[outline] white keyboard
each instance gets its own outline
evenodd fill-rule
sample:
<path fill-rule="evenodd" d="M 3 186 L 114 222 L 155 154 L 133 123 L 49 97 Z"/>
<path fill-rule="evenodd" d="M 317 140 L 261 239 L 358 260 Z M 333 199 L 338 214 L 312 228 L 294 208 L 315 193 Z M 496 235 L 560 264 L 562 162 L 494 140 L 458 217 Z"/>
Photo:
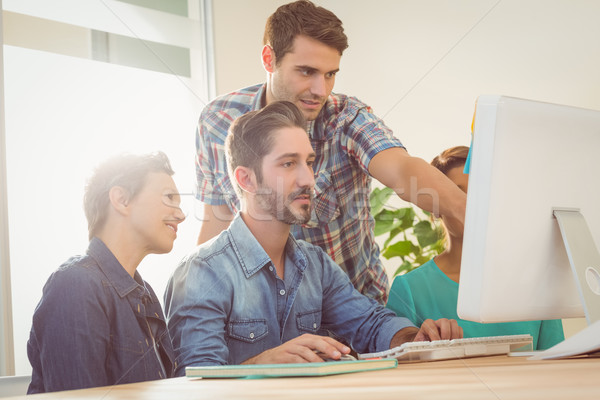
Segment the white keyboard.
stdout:
<path fill-rule="evenodd" d="M 399 362 L 406 361 L 429 361 L 472 357 L 503 354 L 516 351 L 532 351 L 533 338 L 528 333 L 523 335 L 513 335 L 442 340 L 427 342 L 408 342 L 396 347 L 382 352 L 359 354 L 358 359 L 389 358 L 396 358 Z"/>

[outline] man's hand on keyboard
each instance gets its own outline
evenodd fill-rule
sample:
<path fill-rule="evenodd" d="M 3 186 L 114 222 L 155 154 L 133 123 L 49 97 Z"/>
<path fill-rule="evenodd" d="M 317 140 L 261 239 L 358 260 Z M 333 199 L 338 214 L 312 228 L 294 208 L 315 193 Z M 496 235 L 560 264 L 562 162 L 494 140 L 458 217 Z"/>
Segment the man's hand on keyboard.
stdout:
<path fill-rule="evenodd" d="M 455 319 L 449 319 L 443 318 L 434 321 L 430 319 L 425 320 L 413 341 L 422 341 L 445 340 L 457 339 L 463 337 L 463 331 Z"/>
<path fill-rule="evenodd" d="M 415 341 L 420 341 L 447 340 L 461 338 L 463 337 L 463 331 L 462 329 L 455 320 L 442 318 L 443 319 L 435 320 L 428 319 L 424 321 L 420 328 L 412 327 L 405 328 L 397 332 L 392 339 L 390 344 L 390 348 L 396 347 L 406 342 Z"/>

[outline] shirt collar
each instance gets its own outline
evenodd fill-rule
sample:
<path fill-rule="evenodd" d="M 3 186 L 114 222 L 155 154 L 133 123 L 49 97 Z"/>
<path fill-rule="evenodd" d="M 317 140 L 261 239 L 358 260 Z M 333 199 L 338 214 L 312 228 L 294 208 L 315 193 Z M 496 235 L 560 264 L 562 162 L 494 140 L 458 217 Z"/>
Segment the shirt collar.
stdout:
<path fill-rule="evenodd" d="M 315 120 L 307 121 L 307 131 L 310 138 L 316 141 L 324 141 L 327 139 L 325 133 L 325 125 L 323 122 L 325 110 L 327 106 L 327 102 L 325 104 Z"/>
<path fill-rule="evenodd" d="M 88 247 L 87 254 L 95 260 L 103 273 L 115 289 L 121 298 L 125 297 L 137 288 L 141 289 L 140 293 L 148 292 L 140 275 L 136 270 L 133 279 L 119 262 L 114 255 L 102 241 L 95 236 L 90 242 Z"/>
<path fill-rule="evenodd" d="M 241 217 L 239 211 L 227 230 L 232 245 L 246 278 L 250 277 L 267 265 L 271 264 L 271 260 L 260 244 L 251 232 Z M 285 250 L 287 255 L 296 267 L 302 271 L 307 267 L 307 257 L 302 251 L 295 238 L 290 234 L 287 241 Z"/>
<path fill-rule="evenodd" d="M 256 93 L 256 95 L 253 100 L 252 105 L 251 103 L 252 110 L 260 110 L 266 102 L 266 83 L 265 83 L 261 85 Z M 264 103 L 263 102 L 264 99 Z"/>

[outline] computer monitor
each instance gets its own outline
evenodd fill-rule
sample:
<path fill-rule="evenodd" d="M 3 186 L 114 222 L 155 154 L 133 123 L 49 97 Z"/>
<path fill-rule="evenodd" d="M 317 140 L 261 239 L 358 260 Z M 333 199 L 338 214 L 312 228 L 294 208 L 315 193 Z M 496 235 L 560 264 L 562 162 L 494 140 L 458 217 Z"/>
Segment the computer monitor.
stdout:
<path fill-rule="evenodd" d="M 498 322 L 583 317 L 585 307 L 589 325 L 600 314 L 600 257 L 596 246 L 600 243 L 600 112 L 567 106 L 501 96 L 480 96 L 477 101 L 469 173 L 469 184 L 458 301 L 458 315 L 464 319 L 480 322 Z M 554 209 L 567 210 L 562 218 L 565 231 L 570 231 L 569 256 L 580 263 L 578 279 L 574 274 Z M 575 216 L 575 227 L 571 227 L 570 216 Z M 584 304 L 579 288 L 587 296 Z"/>

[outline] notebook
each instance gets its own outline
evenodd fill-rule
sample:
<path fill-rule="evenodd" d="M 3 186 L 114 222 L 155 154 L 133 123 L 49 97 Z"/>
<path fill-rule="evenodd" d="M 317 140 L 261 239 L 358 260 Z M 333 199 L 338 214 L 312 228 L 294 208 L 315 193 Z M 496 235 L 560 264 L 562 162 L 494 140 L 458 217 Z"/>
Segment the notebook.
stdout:
<path fill-rule="evenodd" d="M 253 378 L 322 376 L 393 368 L 397 366 L 397 360 L 392 358 L 385 359 L 344 361 L 311 363 L 274 364 L 242 365 L 210 366 L 186 367 L 186 376 L 189 378 L 233 378 L 248 377 Z"/>
<path fill-rule="evenodd" d="M 512 335 L 442 340 L 427 342 L 409 342 L 405 343 L 400 346 L 382 352 L 359 354 L 358 359 L 387 359 L 392 358 L 402 362 L 443 360 L 482 356 L 505 354 L 518 351 L 531 351 L 533 346 L 533 338 L 528 334 L 521 335 Z"/>

